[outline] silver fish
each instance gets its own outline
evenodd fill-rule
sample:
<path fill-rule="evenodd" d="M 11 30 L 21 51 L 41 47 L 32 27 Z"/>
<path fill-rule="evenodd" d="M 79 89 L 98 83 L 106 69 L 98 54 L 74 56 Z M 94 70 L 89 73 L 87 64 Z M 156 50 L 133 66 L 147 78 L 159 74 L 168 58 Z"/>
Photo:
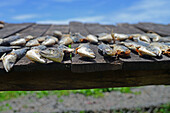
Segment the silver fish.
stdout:
<path fill-rule="evenodd" d="M 70 35 L 65 35 L 67 36 L 62 37 L 60 41 L 59 40 L 59 44 L 68 45 L 72 43 L 73 43 L 73 41 L 70 37 Z"/>
<path fill-rule="evenodd" d="M 138 48 L 137 51 L 140 56 L 150 56 L 155 57 L 158 56 L 154 53 L 156 52 L 152 52 L 154 51 L 150 48 L 146 47 L 141 46 L 143 47 Z"/>
<path fill-rule="evenodd" d="M 16 36 L 11 36 L 4 39 L 0 39 L 0 45 L 8 45 L 12 42 L 16 40 L 22 38 L 18 35 L 14 35 Z"/>
<path fill-rule="evenodd" d="M 67 47 L 68 46 L 62 45 L 60 45 L 57 47 L 62 49 L 64 53 L 72 53 L 76 50 L 75 49 Z"/>
<path fill-rule="evenodd" d="M 88 44 L 80 44 L 76 49 L 76 53 L 80 55 L 81 57 L 85 57 L 94 59 L 95 57 L 95 56 L 94 52 L 93 52 Z"/>
<path fill-rule="evenodd" d="M 116 53 L 116 51 L 113 51 L 113 50 L 110 46 L 103 43 L 102 42 L 99 46 L 98 44 L 98 49 L 100 53 L 101 51 L 104 56 L 110 56 L 115 57 Z"/>
<path fill-rule="evenodd" d="M 98 39 L 98 40 L 106 42 L 112 42 L 113 40 L 113 36 L 112 38 L 111 34 L 106 34 L 108 35 L 100 36 Z"/>
<path fill-rule="evenodd" d="M 22 39 L 19 39 L 10 43 L 11 46 L 24 46 L 26 44 L 26 40 L 24 38 L 20 38 Z"/>
<path fill-rule="evenodd" d="M 116 54 L 121 57 L 126 57 L 130 56 L 130 52 L 131 52 L 128 48 L 122 45 L 114 44 L 113 45 L 109 45 L 113 48 L 113 51 L 116 51 Z"/>
<path fill-rule="evenodd" d="M 45 50 L 46 48 L 46 46 L 40 45 L 41 46 L 36 46 L 31 48 L 31 50 L 27 51 L 26 56 L 26 57 L 32 61 L 38 62 L 41 63 L 46 63 L 46 60 L 45 59 L 41 57 L 40 52 L 41 50 Z"/>
<path fill-rule="evenodd" d="M 42 43 L 41 42 L 45 41 L 46 37 L 47 36 L 42 36 L 35 38 L 39 41 L 38 42 Z"/>
<path fill-rule="evenodd" d="M 0 24 L 0 29 L 4 28 L 4 25 L 2 24 Z"/>
<path fill-rule="evenodd" d="M 86 38 L 89 42 L 94 43 L 98 43 L 98 40 L 96 36 L 89 34 L 89 36 L 88 34 Z"/>
<path fill-rule="evenodd" d="M 57 43 L 58 41 L 59 40 L 55 37 L 51 36 L 47 36 L 46 38 L 47 39 L 43 41 L 42 44 L 43 45 L 47 46 L 51 46 Z"/>
<path fill-rule="evenodd" d="M 53 32 L 53 36 L 57 37 L 57 38 L 61 39 L 62 35 L 63 35 L 61 31 L 54 30 L 56 31 Z"/>
<path fill-rule="evenodd" d="M 151 39 L 152 39 L 153 42 L 156 42 L 160 40 L 161 36 L 155 33 L 146 33 L 145 35 L 149 37 Z"/>
<path fill-rule="evenodd" d="M 112 33 L 112 37 L 116 40 L 120 41 L 124 41 L 124 40 L 128 39 L 129 36 L 125 34 Z"/>
<path fill-rule="evenodd" d="M 9 72 L 17 61 L 18 60 L 22 58 L 25 54 L 28 48 L 24 48 L 20 49 L 14 50 L 13 51 L 6 55 L 6 52 L 1 58 L 3 63 L 4 69 L 5 67 L 6 72 Z"/>
<path fill-rule="evenodd" d="M 36 38 L 31 35 L 28 35 L 23 38 L 27 41 L 34 39 L 34 38 Z"/>
<path fill-rule="evenodd" d="M 46 58 L 55 62 L 62 62 L 64 55 L 64 53 L 62 49 L 58 48 L 48 48 L 46 49 L 41 51 L 40 54 L 42 57 Z"/>
<path fill-rule="evenodd" d="M 40 45 L 40 44 L 37 39 L 34 39 L 29 41 L 26 43 L 27 48 L 28 47 L 36 46 Z"/>

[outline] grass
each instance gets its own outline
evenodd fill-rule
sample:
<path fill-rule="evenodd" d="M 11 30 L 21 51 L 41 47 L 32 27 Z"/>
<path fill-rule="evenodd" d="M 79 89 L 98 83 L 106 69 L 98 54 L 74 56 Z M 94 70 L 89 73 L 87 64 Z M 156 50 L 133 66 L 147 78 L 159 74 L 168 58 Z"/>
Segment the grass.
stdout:
<path fill-rule="evenodd" d="M 132 92 L 130 87 L 123 87 L 121 88 L 111 88 L 95 89 L 90 89 L 74 90 L 68 90 L 52 91 L 1 91 L 0 94 L 0 102 L 14 98 L 20 97 L 21 96 L 25 96 L 29 94 L 34 95 L 38 98 L 42 98 L 42 97 L 50 95 L 54 95 L 58 96 L 58 98 L 64 95 L 69 95 L 71 93 L 78 93 L 88 96 L 100 97 L 104 96 L 103 93 L 104 92 L 119 91 L 123 93 L 129 93 L 140 94 L 140 92 Z"/>

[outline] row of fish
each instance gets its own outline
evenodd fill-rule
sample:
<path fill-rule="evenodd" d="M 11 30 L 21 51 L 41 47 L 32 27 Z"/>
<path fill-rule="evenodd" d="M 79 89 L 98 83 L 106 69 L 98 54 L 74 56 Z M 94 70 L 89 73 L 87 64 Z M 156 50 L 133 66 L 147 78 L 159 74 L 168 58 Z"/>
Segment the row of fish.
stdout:
<path fill-rule="evenodd" d="M 63 34 L 59 31 L 54 31 L 53 36 L 46 36 L 38 37 L 36 38 L 30 35 L 27 36 L 21 39 L 21 35 L 10 36 L 10 37 L 4 39 L 0 39 L 0 45 L 4 45 L 0 47 L 0 55 L 2 55 L 1 59 L 3 63 L 4 67 L 7 72 L 9 72 L 16 62 L 25 55 L 29 59 L 34 62 L 45 63 L 47 63 L 47 59 L 56 62 L 62 62 L 64 57 L 65 56 L 69 54 L 79 54 L 81 57 L 94 59 L 96 56 L 89 44 L 90 43 L 98 44 L 98 49 L 100 53 L 104 56 L 107 56 L 115 58 L 120 57 L 130 57 L 131 50 L 132 51 L 136 52 L 141 56 L 159 57 L 163 54 L 170 56 L 170 45 L 167 43 L 163 43 L 157 42 L 161 37 L 158 35 L 154 33 L 138 34 L 122 34 L 112 33 L 110 34 L 102 33 L 95 36 L 94 35 L 90 35 L 84 36 L 79 33 L 69 34 Z M 75 50 L 71 48 L 67 47 L 69 45 L 73 43 L 78 43 L 81 42 L 90 42 L 88 43 L 84 43 L 79 45 Z M 20 48 L 22 47 L 21 46 L 27 46 L 25 47 Z"/>

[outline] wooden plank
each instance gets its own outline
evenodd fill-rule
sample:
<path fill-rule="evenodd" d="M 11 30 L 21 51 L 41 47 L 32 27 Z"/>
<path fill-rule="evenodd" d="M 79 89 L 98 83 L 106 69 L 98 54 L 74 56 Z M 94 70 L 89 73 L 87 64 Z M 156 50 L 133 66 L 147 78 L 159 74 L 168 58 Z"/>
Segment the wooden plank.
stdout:
<path fill-rule="evenodd" d="M 67 25 L 51 25 L 51 26 L 48 30 L 44 35 L 53 35 L 53 31 L 57 30 L 63 32 L 61 33 L 68 34 L 69 32 L 69 26 Z"/>
<path fill-rule="evenodd" d="M 36 37 L 44 35 L 48 29 L 49 29 L 50 25 L 36 24 L 34 25 L 33 26 L 28 28 L 29 29 L 22 30 L 24 31 L 18 32 L 22 35 L 21 36 L 25 37 L 23 36 L 31 35 Z"/>
<path fill-rule="evenodd" d="M 91 24 L 90 23 L 86 23 L 85 26 L 85 27 L 89 33 L 95 35 L 101 33 L 110 33 L 110 31 L 109 31 L 104 27 L 97 23 Z"/>
<path fill-rule="evenodd" d="M 63 71 L 47 70 L 52 68 L 50 67 L 52 66 L 47 66 L 43 68 L 45 70 L 41 70 L 37 71 L 38 70 L 23 71 L 17 70 L 13 72 L 9 73 L 1 73 L 0 86 L 0 90 L 3 91 L 20 91 L 41 90 L 63 90 L 78 89 L 99 88 L 120 87 L 131 87 L 147 85 L 170 85 L 170 71 L 168 70 L 158 70 L 150 71 L 152 70 L 147 71 L 143 70 L 137 71 L 133 70 L 129 71 L 124 70 L 108 71 L 104 71 L 80 73 L 75 73 L 68 70 L 67 71 Z"/>
<path fill-rule="evenodd" d="M 79 33 L 85 36 L 89 34 L 89 33 L 85 28 L 83 23 L 79 22 L 70 22 L 69 24 L 70 32 L 73 33 Z"/>
<path fill-rule="evenodd" d="M 33 25 L 33 23 L 25 23 L 21 24 L 6 24 L 6 26 L 2 29 L 0 31 L 0 38 L 5 38 L 11 35 L 13 35 L 19 32 L 20 31 L 21 31 Z"/>
<path fill-rule="evenodd" d="M 133 26 L 129 24 L 117 24 L 117 26 L 109 25 L 103 25 L 103 27 L 104 27 L 111 32 L 114 31 L 112 32 L 119 33 L 130 34 L 141 33 L 139 34 L 144 33 L 144 32 L 139 29 L 138 29 Z"/>
<path fill-rule="evenodd" d="M 71 71 L 74 72 L 80 73 L 87 72 L 103 71 L 108 70 L 117 70 L 122 68 L 122 66 L 121 62 L 118 61 L 120 60 L 116 61 L 115 60 L 110 58 L 110 59 L 105 58 L 99 54 L 98 50 L 97 45 L 94 45 L 90 44 L 91 49 L 93 50 L 96 56 L 96 58 L 91 60 L 87 59 L 82 59 L 78 54 L 73 57 L 72 60 Z M 75 44 L 71 46 L 74 48 L 78 47 L 78 44 Z"/>
<path fill-rule="evenodd" d="M 149 23 L 137 23 L 139 24 L 134 24 L 134 26 L 146 32 L 151 31 L 157 33 L 162 36 L 170 36 L 170 26 L 161 24 Z"/>

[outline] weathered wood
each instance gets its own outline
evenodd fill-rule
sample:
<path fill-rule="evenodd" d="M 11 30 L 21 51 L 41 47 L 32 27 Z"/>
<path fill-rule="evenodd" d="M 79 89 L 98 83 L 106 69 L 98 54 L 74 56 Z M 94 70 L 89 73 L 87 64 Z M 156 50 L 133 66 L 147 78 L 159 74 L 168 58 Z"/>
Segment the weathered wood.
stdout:
<path fill-rule="evenodd" d="M 15 72 L 1 74 L 0 85 L 0 90 L 5 91 L 17 91 L 44 90 L 52 90 L 79 89 L 98 88 L 119 87 L 141 86 L 146 85 L 169 85 L 170 83 L 170 71 L 168 70 L 157 70 L 153 71 L 149 70 L 145 71 L 144 70 L 136 71 L 132 70 L 132 71 L 119 70 L 113 71 L 103 71 L 84 73 L 74 73 L 68 70 L 66 71 L 56 71 L 48 70 L 44 68 L 46 68 L 51 69 L 47 66 L 43 68 L 45 69 L 45 70 L 41 70 L 27 71 L 13 71 Z"/>
<path fill-rule="evenodd" d="M 79 22 L 70 22 L 69 24 L 70 32 L 73 33 L 79 33 L 85 36 L 89 34 L 89 33 L 85 28 L 83 23 Z"/>
<path fill-rule="evenodd" d="M 162 36 L 170 36 L 170 26 L 161 24 L 149 23 L 137 23 L 139 24 L 134 24 L 135 28 L 136 26 L 137 28 L 142 30 L 146 32 L 150 32 L 149 31 L 157 33 Z"/>
<path fill-rule="evenodd" d="M 69 32 L 69 26 L 67 25 L 51 25 L 51 26 L 48 30 L 44 35 L 53 35 L 53 32 L 56 30 L 60 31 L 65 34 L 68 34 Z"/>
<path fill-rule="evenodd" d="M 110 33 L 110 31 L 109 31 L 104 27 L 97 23 L 93 24 L 87 23 L 86 22 L 85 27 L 89 33 L 95 35 L 101 33 Z"/>
<path fill-rule="evenodd" d="M 27 28 L 32 26 L 34 24 L 32 23 L 25 23 L 21 24 L 5 24 L 5 27 L 4 28 L 0 30 L 0 38 L 5 38 L 11 35 L 13 35 L 19 32 L 20 31 L 21 31 Z"/>
<path fill-rule="evenodd" d="M 48 25 L 38 24 L 40 25 L 36 24 L 20 32 L 18 33 L 20 33 L 22 37 L 29 35 L 31 35 L 35 37 L 41 36 L 45 34 L 48 29 L 49 29 L 50 25 Z"/>
<path fill-rule="evenodd" d="M 120 60 L 115 61 L 114 59 L 110 58 L 106 58 L 100 55 L 98 51 L 97 45 L 94 45 L 90 44 L 90 46 L 93 52 L 95 53 L 96 57 L 95 59 L 89 59 L 81 58 L 78 54 L 73 57 L 72 56 L 72 60 L 71 71 L 74 72 L 80 73 L 87 72 L 103 71 L 108 70 L 117 70 L 122 68 L 122 66 L 121 62 L 118 61 Z M 78 44 L 74 44 L 75 45 L 71 46 L 75 48 L 78 47 Z"/>
<path fill-rule="evenodd" d="M 138 29 L 133 26 L 129 24 L 117 24 L 117 26 L 109 25 L 103 25 L 103 27 L 104 27 L 108 30 L 109 30 L 111 34 L 112 30 L 113 32 L 118 33 L 130 34 L 141 33 L 145 33 L 139 29 Z"/>

